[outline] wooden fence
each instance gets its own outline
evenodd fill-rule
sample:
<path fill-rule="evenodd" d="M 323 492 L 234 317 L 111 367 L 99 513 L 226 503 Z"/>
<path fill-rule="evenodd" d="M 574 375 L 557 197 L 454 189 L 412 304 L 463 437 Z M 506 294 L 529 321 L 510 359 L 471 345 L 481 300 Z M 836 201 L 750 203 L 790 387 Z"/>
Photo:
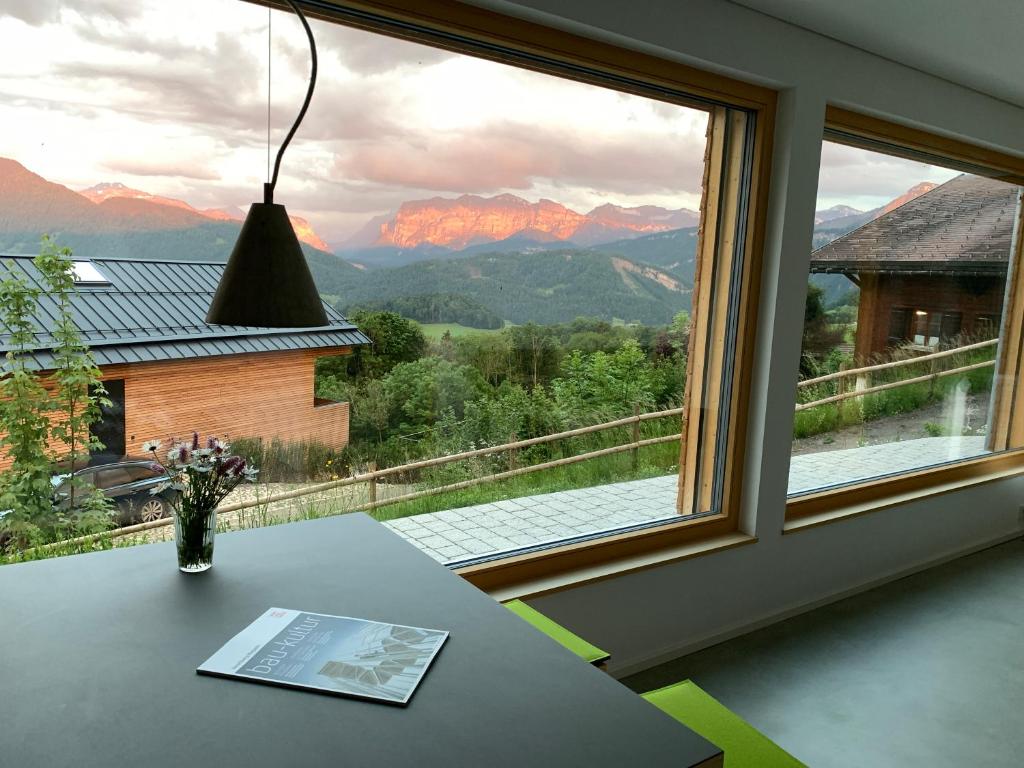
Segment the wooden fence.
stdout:
<path fill-rule="evenodd" d="M 363 483 L 368 485 L 367 502 L 347 508 L 346 511 L 366 511 L 385 506 L 507 479 L 600 457 L 628 451 L 632 453 L 634 468 L 638 462 L 638 453 L 641 448 L 681 440 L 681 433 L 644 439 L 640 439 L 640 426 L 643 422 L 683 415 L 682 407 L 641 414 L 637 408 L 634 415 L 608 422 L 528 439 L 377 469 L 371 464 L 371 471 L 327 482 L 314 484 L 258 499 L 220 506 L 217 514 L 232 513 Z M 378 480 L 399 474 L 501 453 L 509 453 L 510 470 L 385 498 L 378 498 Z M 623 444 L 536 464 L 516 467 L 516 456 L 523 448 L 601 432 L 617 428 L 631 428 L 631 440 Z M 71 545 L 86 544 L 100 539 L 131 535 L 174 524 L 172 517 L 125 527 L 42 546 L 43 550 Z"/>
<path fill-rule="evenodd" d="M 502 444 L 379 469 L 370 463 L 369 471 L 248 501 L 218 507 L 218 513 L 223 514 L 252 509 L 358 484 L 367 484 L 367 502 L 349 507 L 346 511 L 363 511 L 472 487 L 628 451 L 632 454 L 635 469 L 640 448 L 682 440 L 680 433 L 644 439 L 640 439 L 640 426 L 643 422 L 683 415 L 682 407 L 641 414 L 638 408 L 633 416 L 603 423 L 524 440 L 515 440 Z M 858 388 L 806 403 L 797 403 L 796 412 L 917 383 L 932 382 L 940 378 L 992 366 L 996 360 L 983 361 L 947 370 L 935 370 L 935 363 L 942 359 L 996 346 L 997 338 L 939 352 L 841 371 L 801 381 L 797 385 L 798 389 L 854 377 L 869 377 L 874 373 L 929 362 L 934 369 L 927 374 L 899 381 Z M 387 498 L 379 498 L 378 481 L 400 474 L 501 453 L 509 454 L 508 470 L 439 486 L 414 491 Z M 525 448 L 617 428 L 631 428 L 631 439 L 627 443 L 532 465 L 518 466 L 518 452 Z M 171 525 L 174 520 L 166 518 L 42 546 L 44 550 L 71 545 L 85 544 L 105 537 L 110 538 L 135 534 Z"/>
<path fill-rule="evenodd" d="M 941 378 L 987 367 L 994 366 L 995 360 L 989 360 L 945 370 L 937 370 L 934 363 L 944 358 L 992 347 L 998 344 L 999 339 L 992 339 L 930 354 L 841 371 L 802 381 L 797 384 L 798 390 L 820 384 L 852 377 L 869 377 L 873 373 L 927 362 L 933 368 L 928 374 L 878 385 L 862 387 L 807 403 L 798 403 L 794 409 L 798 412 L 815 407 L 892 389 L 912 384 L 933 382 Z"/>

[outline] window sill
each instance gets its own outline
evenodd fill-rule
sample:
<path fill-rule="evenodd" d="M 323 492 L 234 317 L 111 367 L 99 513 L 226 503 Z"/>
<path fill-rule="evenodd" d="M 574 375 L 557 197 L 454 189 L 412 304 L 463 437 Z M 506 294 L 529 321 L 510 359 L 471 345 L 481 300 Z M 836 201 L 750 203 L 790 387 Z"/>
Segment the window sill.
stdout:
<path fill-rule="evenodd" d="M 1024 475 L 1024 450 L 1019 449 L 961 462 L 951 466 L 909 473 L 895 477 L 864 483 L 851 487 L 793 498 L 788 501 L 783 534 L 788 534 L 832 523 L 979 485 Z"/>
<path fill-rule="evenodd" d="M 723 515 L 691 521 L 682 521 L 653 529 L 638 531 L 467 567 L 455 569 L 458 574 L 499 601 L 540 596 L 646 569 L 757 542 L 756 537 L 725 529 L 730 523 Z"/>

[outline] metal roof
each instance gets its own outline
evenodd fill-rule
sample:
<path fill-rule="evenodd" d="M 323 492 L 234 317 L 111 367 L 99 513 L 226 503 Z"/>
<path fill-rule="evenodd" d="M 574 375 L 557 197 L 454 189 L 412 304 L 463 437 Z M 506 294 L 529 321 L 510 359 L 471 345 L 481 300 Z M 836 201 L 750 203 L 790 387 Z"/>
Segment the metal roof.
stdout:
<path fill-rule="evenodd" d="M 366 345 L 370 340 L 325 302 L 329 326 L 303 329 L 270 329 L 206 324 L 204 319 L 225 265 L 213 262 L 102 258 L 90 260 L 110 284 L 82 284 L 73 296 L 73 319 L 99 365 L 163 361 L 246 353 Z M 30 255 L 0 255 L 5 268 L 23 276 L 29 284 L 43 291 L 34 320 L 37 329 L 33 358 L 35 368 L 53 368 L 53 327 L 58 313 L 55 299 L 47 294 Z M 0 328 L 0 354 L 10 349 L 10 332 Z"/>
<path fill-rule="evenodd" d="M 1008 267 L 1012 235 L 1017 209 L 1019 186 L 984 177 L 962 174 L 823 246 L 811 255 L 811 271 L 816 273 L 833 272 L 890 272 L 1005 276 Z"/>

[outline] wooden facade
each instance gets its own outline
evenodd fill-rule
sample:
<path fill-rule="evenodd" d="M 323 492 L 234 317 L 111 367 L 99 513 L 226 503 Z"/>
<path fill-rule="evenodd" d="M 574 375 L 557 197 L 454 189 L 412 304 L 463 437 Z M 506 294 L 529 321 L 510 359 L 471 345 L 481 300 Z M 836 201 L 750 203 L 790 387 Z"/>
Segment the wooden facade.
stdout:
<path fill-rule="evenodd" d="M 956 340 L 975 341 L 995 338 L 999 332 L 1018 207 L 1019 188 L 1014 184 L 983 176 L 961 174 L 831 241 L 811 255 L 811 273 L 845 275 L 860 288 L 854 364 L 861 366 L 870 364 L 891 348 L 909 346 L 927 351 Z"/>
<path fill-rule="evenodd" d="M 138 455 L 144 442 L 153 439 L 183 438 L 196 430 L 201 436 L 214 435 L 229 440 L 246 437 L 292 441 L 315 440 L 338 450 L 348 443 L 349 403 L 316 404 L 314 397 L 315 360 L 319 357 L 349 353 L 347 348 L 294 350 L 103 367 L 104 380 L 123 379 L 125 383 L 125 434 L 127 454 Z"/>
<path fill-rule="evenodd" d="M 229 441 L 244 437 L 293 441 L 315 441 L 338 450 L 349 442 L 349 403 L 327 402 L 314 398 L 315 360 L 320 357 L 349 354 L 350 347 L 329 348 L 305 349 L 102 366 L 103 381 L 113 390 L 123 381 L 123 416 L 124 454 L 141 457 L 143 442 L 154 439 L 185 439 L 197 430 L 204 439 L 210 434 Z M 0 467 L 10 466 L 6 457 L 0 460 Z M 54 444 L 55 451 L 59 453 L 62 446 Z"/>
<path fill-rule="evenodd" d="M 976 275 L 907 275 L 896 273 L 865 273 L 860 276 L 860 293 L 854 354 L 856 365 L 867 365 L 893 347 L 913 345 L 929 350 L 956 338 L 976 340 L 992 338 L 998 335 L 1005 290 L 1005 280 L 999 276 Z"/>

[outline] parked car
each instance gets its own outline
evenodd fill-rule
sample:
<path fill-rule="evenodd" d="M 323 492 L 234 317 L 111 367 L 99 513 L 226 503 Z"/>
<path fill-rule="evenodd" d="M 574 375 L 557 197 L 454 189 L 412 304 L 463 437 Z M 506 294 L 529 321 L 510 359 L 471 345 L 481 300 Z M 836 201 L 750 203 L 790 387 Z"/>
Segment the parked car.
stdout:
<path fill-rule="evenodd" d="M 75 472 L 74 476 L 85 483 L 101 490 L 105 497 L 113 501 L 116 506 L 115 519 L 118 525 L 128 525 L 141 522 L 149 522 L 169 516 L 178 493 L 169 489 L 157 494 L 150 494 L 151 489 L 168 480 L 167 475 L 148 460 L 127 458 L 120 461 L 89 466 Z M 53 475 L 55 506 L 61 509 L 67 509 L 71 506 L 70 481 L 71 475 L 66 472 Z"/>

